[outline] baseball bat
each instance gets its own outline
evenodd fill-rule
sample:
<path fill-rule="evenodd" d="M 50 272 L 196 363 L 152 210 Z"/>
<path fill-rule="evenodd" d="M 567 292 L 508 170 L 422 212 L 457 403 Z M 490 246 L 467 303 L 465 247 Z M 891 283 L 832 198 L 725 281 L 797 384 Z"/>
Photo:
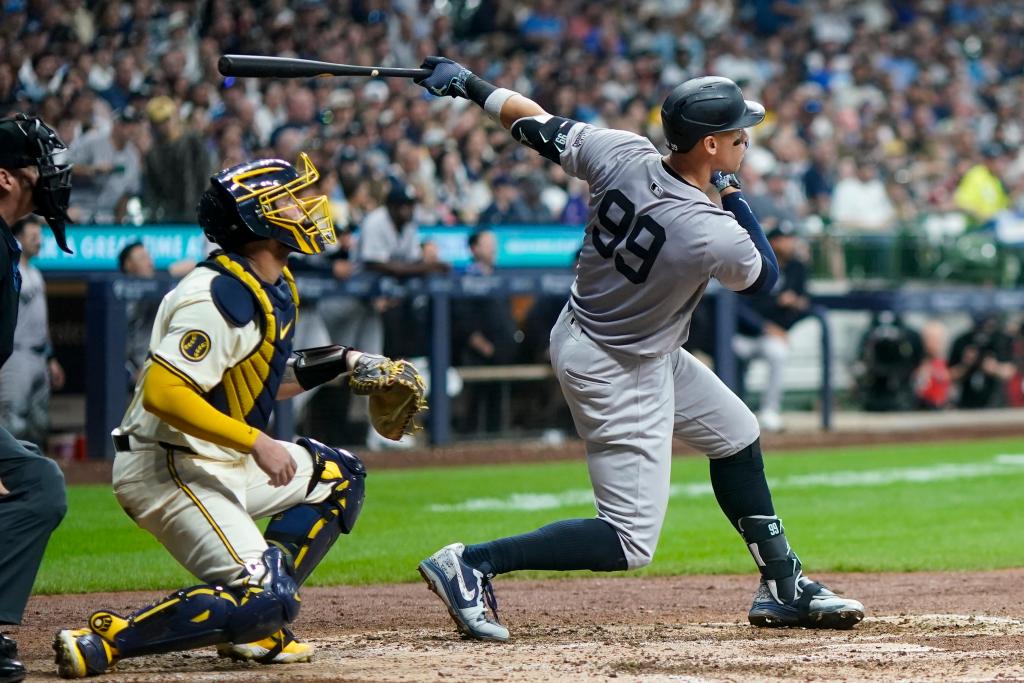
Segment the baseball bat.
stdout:
<path fill-rule="evenodd" d="M 265 77 L 298 78 L 339 76 L 386 77 L 412 78 L 429 76 L 432 70 L 426 69 L 352 65 L 293 58 L 247 55 L 223 55 L 218 62 L 218 70 L 223 76 L 246 77 Z"/>

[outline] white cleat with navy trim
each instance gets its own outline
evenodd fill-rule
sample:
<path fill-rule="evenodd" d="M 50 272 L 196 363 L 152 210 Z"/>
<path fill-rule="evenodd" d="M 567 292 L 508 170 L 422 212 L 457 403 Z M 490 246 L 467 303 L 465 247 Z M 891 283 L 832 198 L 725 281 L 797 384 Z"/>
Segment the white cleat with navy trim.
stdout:
<path fill-rule="evenodd" d="M 495 641 L 508 641 L 510 632 L 498 621 L 497 605 L 489 579 L 476 569 L 465 563 L 462 558 L 465 547 L 463 543 L 453 543 L 441 549 L 419 564 L 418 569 L 428 586 L 445 604 L 453 620 L 461 632 L 471 638 Z M 488 619 L 484 602 L 494 613 L 494 620 Z"/>

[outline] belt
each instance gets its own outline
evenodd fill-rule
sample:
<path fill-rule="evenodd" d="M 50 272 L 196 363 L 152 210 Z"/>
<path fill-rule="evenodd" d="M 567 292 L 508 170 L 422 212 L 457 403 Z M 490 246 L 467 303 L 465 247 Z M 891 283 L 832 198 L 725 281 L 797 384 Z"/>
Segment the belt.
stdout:
<path fill-rule="evenodd" d="M 129 452 L 133 450 L 131 436 L 124 434 L 111 435 L 116 452 Z M 158 445 L 168 450 L 175 450 L 195 455 L 193 450 L 187 447 L 160 441 Z M 141 442 L 137 439 L 135 439 L 136 448 L 140 448 L 140 444 L 144 444 L 147 442 Z"/>

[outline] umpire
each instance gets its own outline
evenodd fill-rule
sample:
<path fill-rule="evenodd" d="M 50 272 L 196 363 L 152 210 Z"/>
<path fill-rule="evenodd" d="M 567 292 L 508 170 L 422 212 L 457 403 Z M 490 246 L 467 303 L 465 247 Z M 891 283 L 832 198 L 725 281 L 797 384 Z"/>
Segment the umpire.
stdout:
<path fill-rule="evenodd" d="M 12 353 L 21 284 L 19 261 L 21 249 L 9 226 L 33 212 L 45 218 L 62 249 L 70 253 L 64 235 L 70 191 L 70 165 L 63 161 L 68 149 L 54 131 L 37 118 L 21 114 L 0 121 L 0 367 Z M 0 624 L 19 624 L 49 537 L 67 512 L 63 476 L 56 463 L 42 455 L 36 445 L 16 439 L 0 427 L 0 596 Z M 27 671 L 17 658 L 16 643 L 0 634 L 0 683 L 22 681 Z"/>

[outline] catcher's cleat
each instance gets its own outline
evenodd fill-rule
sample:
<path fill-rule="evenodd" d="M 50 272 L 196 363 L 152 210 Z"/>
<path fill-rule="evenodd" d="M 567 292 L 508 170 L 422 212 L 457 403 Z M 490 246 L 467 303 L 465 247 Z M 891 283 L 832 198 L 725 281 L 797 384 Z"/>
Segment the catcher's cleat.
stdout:
<path fill-rule="evenodd" d="M 444 547 L 418 565 L 419 572 L 430 588 L 445 604 L 453 620 L 461 632 L 469 637 L 482 640 L 505 641 L 509 640 L 509 631 L 498 621 L 497 602 L 488 578 L 461 559 L 465 546 L 461 543 L 455 543 Z M 485 600 L 494 615 L 494 620 L 488 619 L 485 610 Z"/>
<path fill-rule="evenodd" d="M 308 662 L 313 659 L 314 647 L 307 643 L 300 642 L 287 627 L 266 638 L 252 643 L 239 644 L 225 643 L 217 646 L 218 656 L 229 658 L 235 661 L 255 661 L 262 664 L 284 664 Z"/>
<path fill-rule="evenodd" d="M 781 602 L 774 596 L 765 580 L 761 580 L 751 608 L 748 614 L 748 620 L 752 625 L 760 627 L 799 627 L 837 629 L 843 630 L 852 628 L 864 618 L 864 607 L 860 602 L 839 596 L 822 585 L 801 575 L 797 581 L 796 599 L 788 603 Z"/>
<path fill-rule="evenodd" d="M 75 630 L 65 629 L 57 633 L 53 645 L 59 675 L 64 679 L 81 678 L 106 672 L 116 662 L 117 654 L 113 647 L 99 635 L 88 629 L 79 629 Z"/>

